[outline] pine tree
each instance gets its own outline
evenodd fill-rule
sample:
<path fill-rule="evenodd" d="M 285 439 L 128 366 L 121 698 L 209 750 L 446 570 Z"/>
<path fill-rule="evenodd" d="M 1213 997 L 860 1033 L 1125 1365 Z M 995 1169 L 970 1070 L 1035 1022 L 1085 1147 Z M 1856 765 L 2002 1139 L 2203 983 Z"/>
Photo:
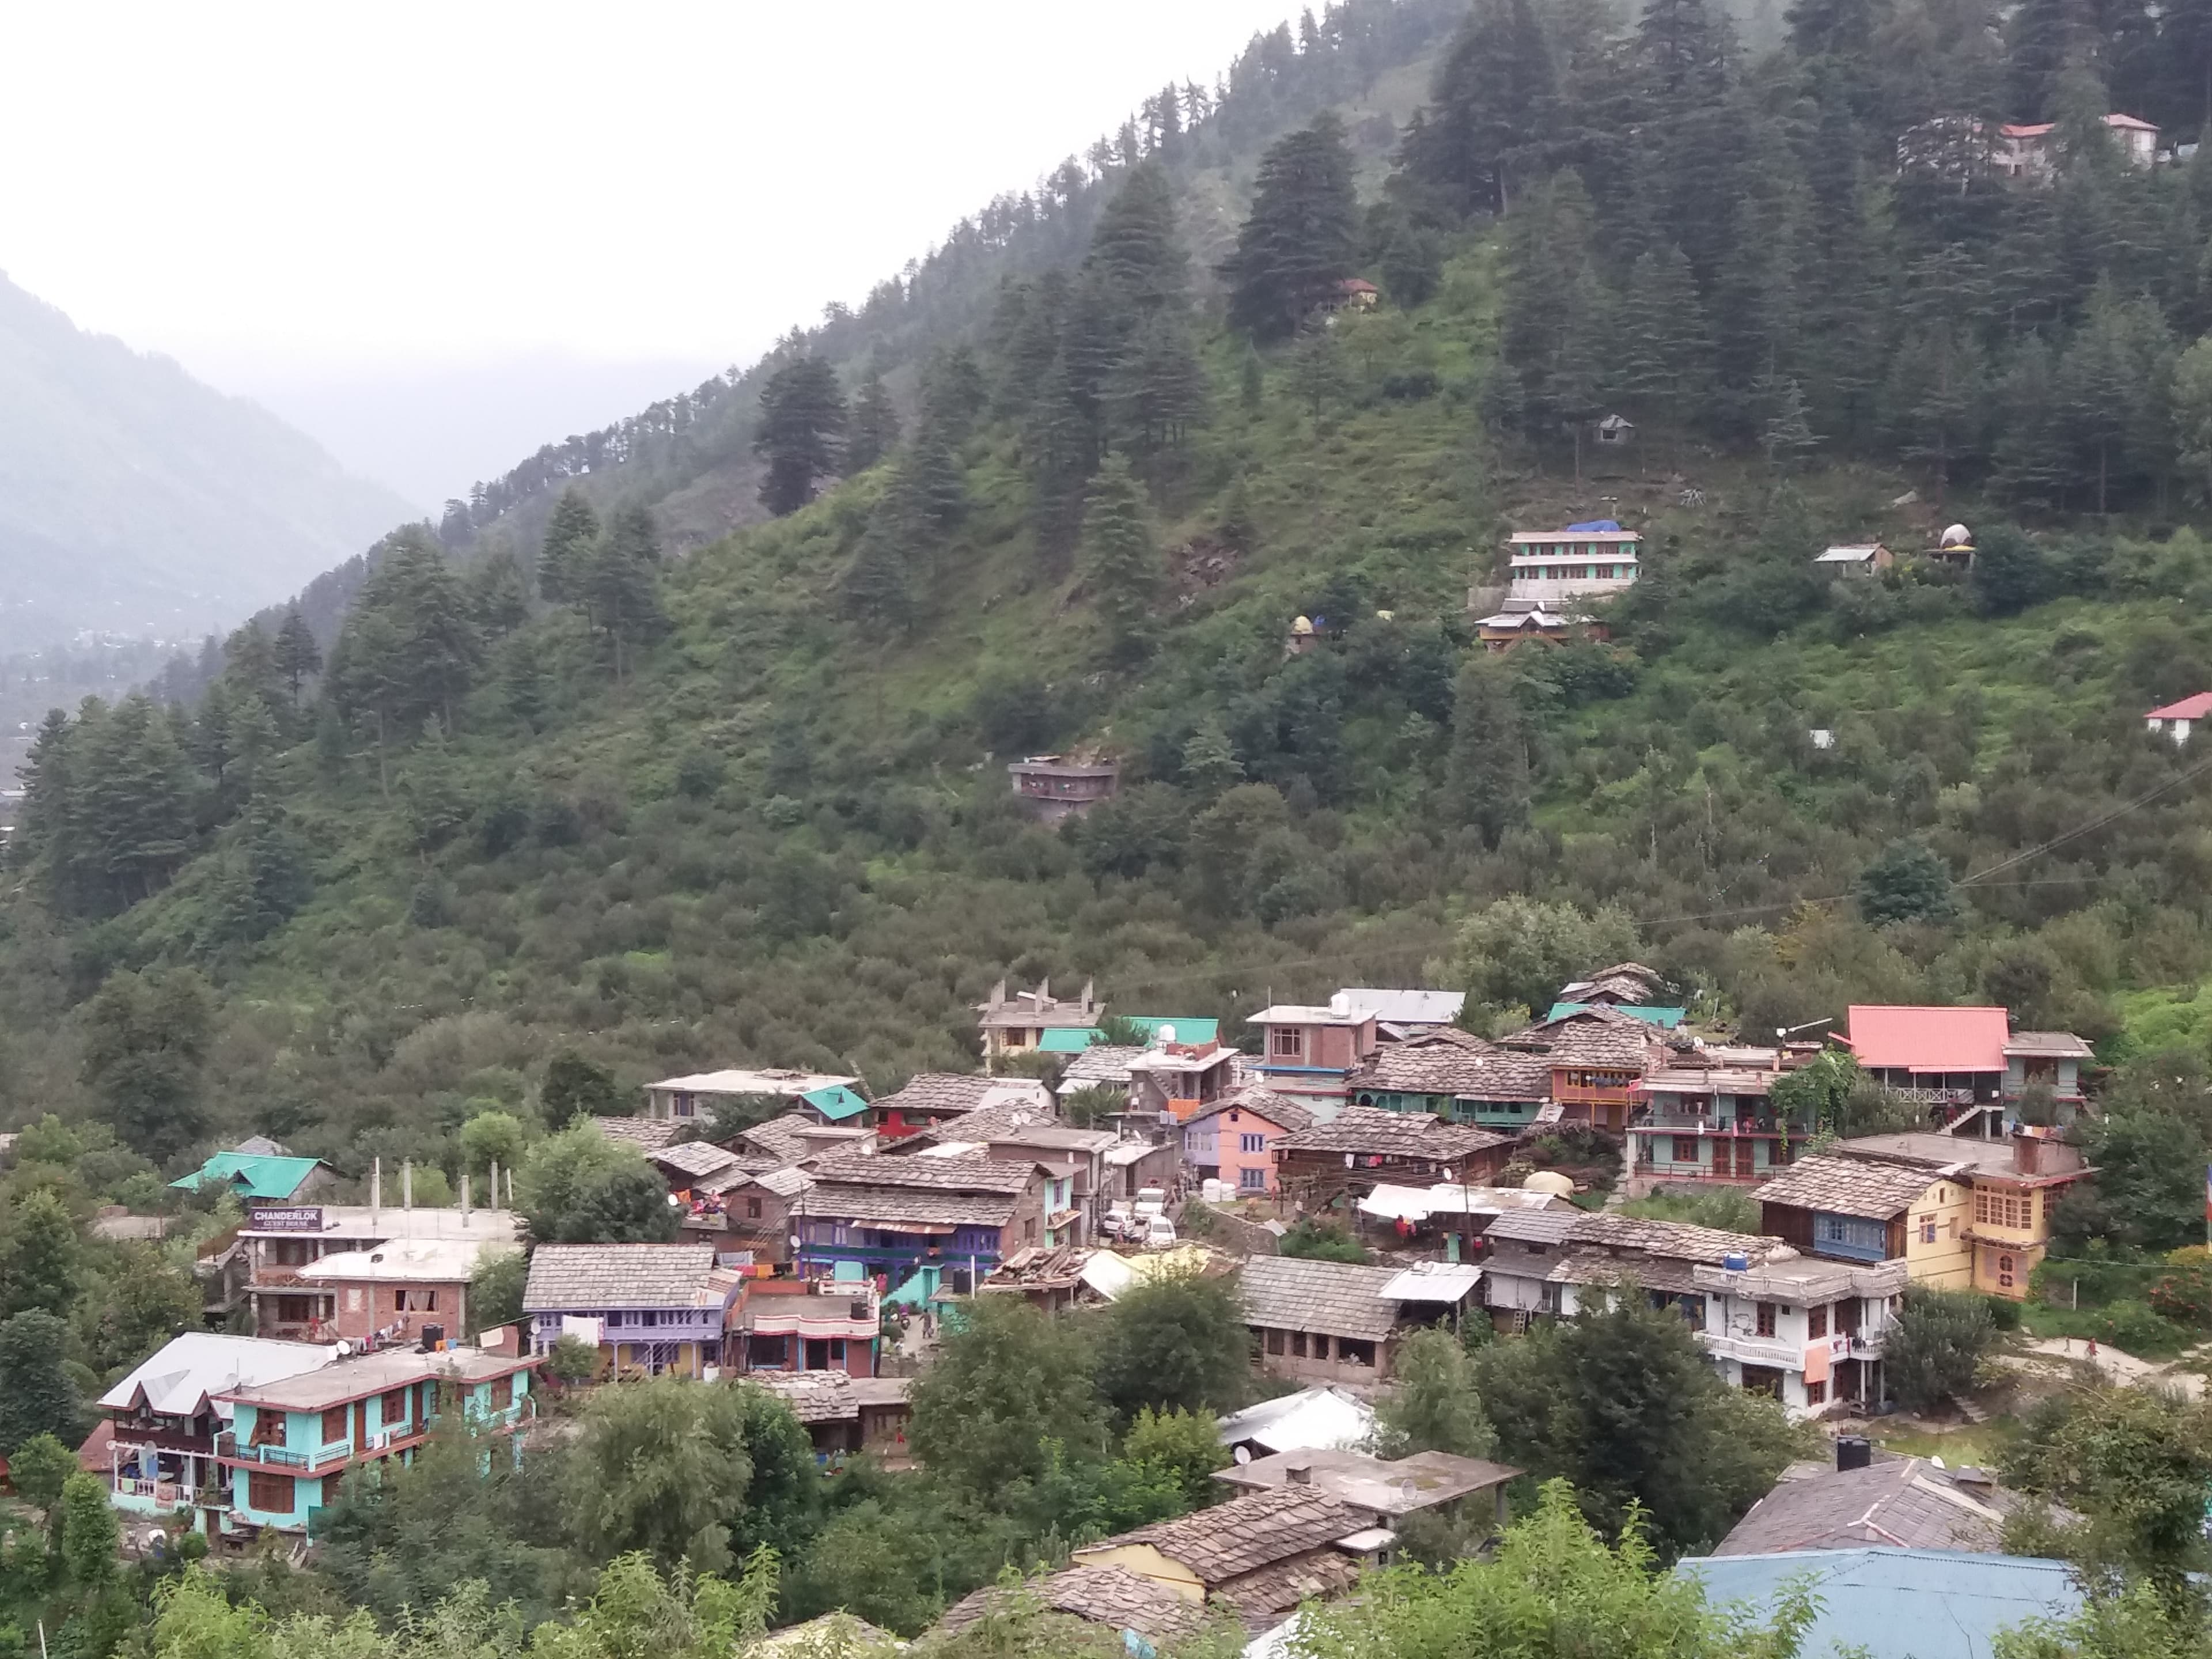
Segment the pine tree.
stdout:
<path fill-rule="evenodd" d="M 1619 311 L 1621 390 L 1647 417 L 1662 418 L 1678 431 L 1696 423 L 1706 411 L 1712 372 L 1712 345 L 1709 328 L 1687 258 L 1678 246 L 1670 246 L 1641 253 L 1632 265 Z"/>
<path fill-rule="evenodd" d="M 1264 397 L 1264 371 L 1257 349 L 1248 343 L 1243 354 L 1240 368 L 1240 403 L 1248 414 L 1256 413 L 1261 406 Z"/>
<path fill-rule="evenodd" d="M 576 600 L 579 571 L 601 532 L 599 519 L 580 488 L 572 484 L 563 491 L 555 506 L 540 546 L 538 571 L 541 596 L 553 604 L 569 604 Z"/>
<path fill-rule="evenodd" d="M 2087 5 L 2081 0 L 2020 0 L 2005 27 L 2005 58 L 2008 75 L 2009 116 L 2014 122 L 2034 123 L 2056 119 L 2061 77 L 2091 48 L 2097 32 Z"/>
<path fill-rule="evenodd" d="M 807 355 L 787 362 L 774 374 L 763 392 L 758 426 L 753 441 L 753 452 L 768 464 L 758 498 L 774 516 L 785 516 L 812 501 L 818 481 L 838 471 L 841 441 L 847 425 L 847 409 L 833 369 L 822 359 Z"/>
<path fill-rule="evenodd" d="M 296 602 L 289 607 L 275 642 L 275 662 L 278 672 L 284 677 L 291 702 L 296 708 L 304 680 L 320 671 L 324 664 L 320 649 Z"/>
<path fill-rule="evenodd" d="M 1102 211 L 1085 261 L 1085 270 L 1101 278 L 1125 329 L 1133 327 L 1138 318 L 1160 309 L 1181 307 L 1188 301 L 1188 260 L 1177 232 L 1171 186 L 1165 170 L 1150 162 L 1132 168 Z"/>
<path fill-rule="evenodd" d="M 1762 411 L 1759 441 L 1770 468 L 1778 472 L 1791 470 L 1810 454 L 1820 441 L 1810 426 L 1806 399 L 1799 382 L 1796 379 L 1768 376 L 1754 388 L 1755 403 Z"/>
<path fill-rule="evenodd" d="M 486 640 L 498 639 L 519 628 L 528 620 L 528 599 L 521 572 L 513 553 L 503 547 L 480 560 L 471 571 L 468 581 L 470 605 L 477 628 Z"/>
<path fill-rule="evenodd" d="M 1455 33 L 1436 71 L 1422 128 L 1401 154 L 1413 184 L 1458 214 L 1504 212 L 1516 198 L 1522 177 L 1537 175 L 1553 123 L 1555 90 L 1550 48 L 1529 0 L 1478 0 Z"/>
<path fill-rule="evenodd" d="M 633 504 L 616 513 L 580 569 L 578 595 L 592 626 L 607 641 L 617 685 L 623 680 L 627 657 L 639 646 L 665 633 L 668 621 L 659 600 L 657 576 L 660 552 L 651 514 L 642 504 Z"/>
<path fill-rule="evenodd" d="M 1186 321 L 1180 313 L 1162 311 L 1140 324 L 1107 386 L 1111 425 L 1126 447 L 1142 459 L 1182 447 L 1191 429 L 1201 422 L 1206 409 L 1206 378 Z"/>
<path fill-rule="evenodd" d="M 2054 510 L 2063 498 L 2070 469 L 2058 424 L 2056 370 L 2051 350 L 2039 336 L 2031 334 L 2014 347 L 1994 393 L 1997 434 L 1992 447 L 1992 488 L 2006 501 L 2022 507 Z"/>
<path fill-rule="evenodd" d="M 1355 269 L 1358 227 L 1352 159 L 1340 123 L 1327 113 L 1307 128 L 1290 135 L 1269 148 L 1260 165 L 1251 212 L 1240 230 L 1237 249 L 1221 269 L 1231 287 L 1230 321 L 1262 342 L 1286 338 L 1339 295 L 1341 283 Z"/>
<path fill-rule="evenodd" d="M 1093 478 L 1085 505 L 1080 542 L 1081 564 L 1086 592 L 1103 624 L 1112 656 L 1125 662 L 1142 655 L 1150 641 L 1152 609 L 1163 579 L 1162 561 L 1141 489 L 1123 457 L 1110 456 Z"/>
<path fill-rule="evenodd" d="M 899 422 L 879 368 L 872 364 L 863 380 L 859 396 L 854 405 L 851 429 L 845 458 L 848 472 L 855 475 L 875 465 L 896 447 L 899 434 Z"/>
<path fill-rule="evenodd" d="M 1510 411 L 1534 440 L 1560 431 L 1571 434 L 1578 471 L 1583 427 L 1601 410 L 1619 368 L 1606 349 L 1612 331 L 1612 296 L 1597 273 L 1592 206 L 1577 175 L 1568 173 L 1556 176 L 1522 211 L 1509 216 L 1505 284 L 1500 318 L 1500 356 L 1511 391 Z"/>
<path fill-rule="evenodd" d="M 1501 658 L 1478 654 L 1462 669 L 1456 684 L 1448 770 L 1449 797 L 1455 814 L 1479 835 L 1486 847 L 1495 849 L 1507 833 L 1527 823 L 1532 799 L 1525 716 L 1513 684 L 1511 671 Z"/>
<path fill-rule="evenodd" d="M 2112 481 L 2146 476 L 2156 468 L 2166 450 L 2167 434 L 2160 414 L 2173 356 L 2172 338 L 2154 302 L 2147 299 L 2123 300 L 2111 283 L 2099 284 L 2081 326 L 2060 359 L 2057 383 L 2057 410 L 2094 479 L 2097 513 L 2107 513 Z"/>
<path fill-rule="evenodd" d="M 1245 774 L 1218 720 L 1210 716 L 1201 721 L 1184 744 L 1181 758 L 1184 780 L 1192 791 L 1202 799 L 1212 800 L 1244 780 Z"/>
<path fill-rule="evenodd" d="M 842 605 L 849 615 L 878 627 L 895 628 L 902 635 L 909 629 L 912 609 L 908 563 L 891 513 L 880 502 L 862 532 L 852 564 L 848 568 L 842 584 Z"/>

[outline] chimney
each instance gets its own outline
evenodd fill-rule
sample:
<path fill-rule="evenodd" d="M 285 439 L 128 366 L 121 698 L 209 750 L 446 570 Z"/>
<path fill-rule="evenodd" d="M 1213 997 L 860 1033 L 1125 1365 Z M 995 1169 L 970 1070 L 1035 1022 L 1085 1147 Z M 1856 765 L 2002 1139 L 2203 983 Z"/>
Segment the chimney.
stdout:
<path fill-rule="evenodd" d="M 1094 1009 L 1097 1006 L 1095 994 L 1095 979 L 1086 979 L 1081 993 L 1081 1005 L 1084 1011 L 1087 1012 Z"/>
<path fill-rule="evenodd" d="M 1299 1486 L 1310 1486 L 1311 1483 L 1311 1465 L 1309 1460 L 1300 1459 L 1286 1464 L 1285 1469 L 1286 1485 Z"/>
<path fill-rule="evenodd" d="M 377 1224 L 378 1212 L 380 1209 L 380 1155 L 373 1159 L 369 1206 L 371 1212 L 371 1226 Z"/>
<path fill-rule="evenodd" d="M 402 1189 L 403 1210 L 412 1210 L 411 1160 L 403 1160 L 402 1175 Z"/>
<path fill-rule="evenodd" d="M 2040 1171 L 2042 1145 L 2040 1138 L 2022 1131 L 2014 1134 L 2013 1140 L 2014 1166 L 2016 1172 L 2024 1175 L 2035 1175 Z"/>

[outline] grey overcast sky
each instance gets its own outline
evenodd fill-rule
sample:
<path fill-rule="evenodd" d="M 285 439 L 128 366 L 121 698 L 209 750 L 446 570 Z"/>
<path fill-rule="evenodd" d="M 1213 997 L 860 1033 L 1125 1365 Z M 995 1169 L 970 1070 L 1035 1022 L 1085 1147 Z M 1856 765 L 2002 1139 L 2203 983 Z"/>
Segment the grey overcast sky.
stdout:
<path fill-rule="evenodd" d="M 1297 15 L 1294 0 L 838 0 L 827 3 L 416 0 L 368 5 L 71 2 L 9 6 L 0 75 L 0 270 L 87 327 L 173 356 L 213 385 L 257 397 L 323 439 L 343 459 L 428 505 L 550 440 L 607 420 L 763 350 L 784 328 L 864 293 L 998 191 L 1025 185 L 1170 80 L 1212 79 L 1254 33 Z"/>

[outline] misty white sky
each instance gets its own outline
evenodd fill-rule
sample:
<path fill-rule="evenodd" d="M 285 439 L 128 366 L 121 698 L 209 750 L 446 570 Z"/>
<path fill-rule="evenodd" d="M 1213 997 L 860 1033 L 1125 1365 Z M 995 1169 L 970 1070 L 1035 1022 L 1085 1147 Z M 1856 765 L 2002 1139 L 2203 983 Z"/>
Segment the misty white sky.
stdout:
<path fill-rule="evenodd" d="M 88 327 L 172 356 L 213 385 L 256 396 L 321 437 L 343 460 L 428 504 L 572 431 L 603 422 L 764 349 L 784 328 L 864 293 L 999 190 L 1024 186 L 1170 79 L 1212 78 L 1255 31 L 1297 15 L 1293 0 L 837 0 L 793 5 L 491 0 L 344 7 L 216 0 L 203 4 L 71 3 L 9 8 L 0 85 L 0 270 Z"/>

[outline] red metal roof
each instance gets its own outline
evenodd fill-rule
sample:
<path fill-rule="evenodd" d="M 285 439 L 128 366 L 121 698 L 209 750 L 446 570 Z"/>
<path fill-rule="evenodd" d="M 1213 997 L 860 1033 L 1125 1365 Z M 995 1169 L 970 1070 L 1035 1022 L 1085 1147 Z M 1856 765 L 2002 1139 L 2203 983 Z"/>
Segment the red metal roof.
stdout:
<path fill-rule="evenodd" d="M 2003 1048 L 2009 1037 L 2008 1014 L 2002 1006 L 1852 1006 L 1849 1009 L 1847 1042 L 1863 1067 L 1903 1069 L 1922 1073 L 2001 1072 L 2007 1068 Z"/>
<path fill-rule="evenodd" d="M 2145 719 L 2175 719 L 2194 720 L 2212 716 L 2212 692 L 2201 692 L 2146 713 Z"/>

